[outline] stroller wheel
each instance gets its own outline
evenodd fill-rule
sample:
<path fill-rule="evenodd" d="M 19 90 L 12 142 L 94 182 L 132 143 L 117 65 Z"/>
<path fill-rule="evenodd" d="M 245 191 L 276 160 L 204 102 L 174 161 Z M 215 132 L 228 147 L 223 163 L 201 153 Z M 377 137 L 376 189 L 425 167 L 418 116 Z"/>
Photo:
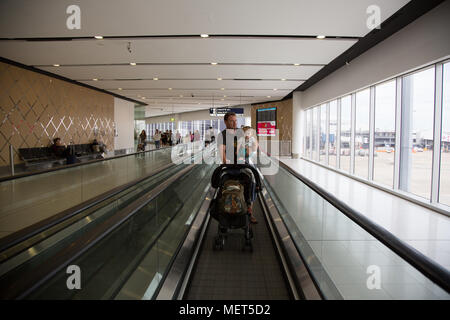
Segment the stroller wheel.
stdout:
<path fill-rule="evenodd" d="M 249 252 L 253 252 L 253 247 L 252 243 L 250 239 L 246 239 L 245 241 L 245 245 L 242 247 L 242 251 L 246 251 L 248 248 Z"/>
<path fill-rule="evenodd" d="M 214 243 L 213 248 L 215 251 L 218 250 L 222 250 L 224 249 L 225 239 L 222 237 L 217 237 L 214 239 Z"/>

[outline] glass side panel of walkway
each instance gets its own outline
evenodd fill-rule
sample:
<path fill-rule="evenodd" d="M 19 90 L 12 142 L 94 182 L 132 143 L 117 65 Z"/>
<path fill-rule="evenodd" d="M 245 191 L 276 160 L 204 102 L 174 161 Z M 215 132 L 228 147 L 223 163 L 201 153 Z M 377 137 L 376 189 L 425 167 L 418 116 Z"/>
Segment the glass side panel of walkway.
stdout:
<path fill-rule="evenodd" d="M 171 148 L 157 150 L 140 153 L 62 169 L 0 182 L 0 238 L 22 229 L 99 195 L 112 189 L 142 177 L 171 162 Z"/>
<path fill-rule="evenodd" d="M 450 295 L 444 290 L 426 277 L 425 275 L 402 258 L 319 194 L 291 173 L 288 167 L 272 163 L 278 170 L 270 170 L 277 173 L 265 175 L 266 186 L 276 205 L 288 229 L 318 286 L 326 299 L 450 299 Z M 270 163 L 266 156 L 262 156 L 262 163 Z M 443 271 L 448 275 L 448 271 L 443 266 Z"/>
<path fill-rule="evenodd" d="M 92 213 L 84 219 L 97 219 L 98 222 L 71 232 L 66 232 L 68 239 L 49 247 L 46 251 L 40 254 L 0 276 L 0 291 L 2 298 L 53 299 L 140 299 L 151 295 L 172 258 L 177 253 L 177 249 L 208 190 L 212 165 L 182 165 L 162 172 L 165 177 L 159 177 L 157 185 L 142 194 L 134 195 L 132 200 L 122 205 L 116 204 Z M 82 271 L 82 290 L 68 290 L 67 283 L 66 264 L 70 261 L 70 265 L 77 265 Z M 128 194 L 117 201 L 127 201 Z"/>

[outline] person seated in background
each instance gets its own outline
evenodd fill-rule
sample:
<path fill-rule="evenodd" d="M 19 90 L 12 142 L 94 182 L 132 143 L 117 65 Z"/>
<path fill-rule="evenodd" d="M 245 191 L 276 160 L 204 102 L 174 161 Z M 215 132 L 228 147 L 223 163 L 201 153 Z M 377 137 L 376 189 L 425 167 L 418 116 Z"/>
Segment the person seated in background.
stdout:
<path fill-rule="evenodd" d="M 50 148 L 57 158 L 59 158 L 66 157 L 67 153 L 68 153 L 66 147 L 61 143 L 61 139 L 59 138 L 54 138 L 53 141 L 53 143 Z"/>
<path fill-rule="evenodd" d="M 97 140 L 95 139 L 94 139 L 91 145 L 91 148 L 94 153 L 99 153 L 100 151 L 100 146 Z"/>

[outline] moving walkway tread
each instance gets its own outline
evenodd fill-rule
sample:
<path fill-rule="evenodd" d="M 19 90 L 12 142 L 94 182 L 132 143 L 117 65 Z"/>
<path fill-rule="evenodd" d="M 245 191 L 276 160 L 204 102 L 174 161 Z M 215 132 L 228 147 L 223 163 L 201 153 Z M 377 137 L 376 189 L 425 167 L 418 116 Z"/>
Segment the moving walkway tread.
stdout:
<path fill-rule="evenodd" d="M 213 242 L 217 232 L 218 224 L 216 220 L 210 219 L 191 277 L 184 295 L 184 299 L 191 300 L 226 300 L 230 299 L 237 300 L 286 300 L 292 298 L 272 241 L 270 233 L 259 201 L 255 201 L 253 209 L 254 215 L 258 222 L 252 226 L 254 235 L 253 242 L 253 253 L 241 250 L 244 243 L 243 230 L 234 230 L 228 236 L 223 250 L 213 251 Z"/>

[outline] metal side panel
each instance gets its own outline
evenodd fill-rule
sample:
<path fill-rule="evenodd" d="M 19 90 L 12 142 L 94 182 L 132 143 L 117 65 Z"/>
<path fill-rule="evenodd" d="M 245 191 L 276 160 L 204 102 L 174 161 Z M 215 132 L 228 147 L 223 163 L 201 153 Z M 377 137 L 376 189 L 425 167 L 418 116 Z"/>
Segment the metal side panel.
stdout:
<path fill-rule="evenodd" d="M 162 284 L 156 297 L 156 300 L 167 300 L 176 299 L 179 291 L 182 296 L 185 288 L 184 278 L 189 277 L 190 270 L 192 269 L 192 263 L 198 251 L 198 245 L 201 243 L 204 232 L 209 220 L 209 215 L 208 215 L 210 203 L 214 196 L 215 190 L 216 189 L 210 188 L 190 229 L 175 259 Z"/>
<path fill-rule="evenodd" d="M 287 261 L 287 266 L 291 271 L 287 273 L 294 279 L 291 280 L 296 287 L 298 292 L 301 294 L 303 299 L 310 300 L 321 300 L 322 297 L 309 273 L 307 268 L 295 245 L 293 240 L 288 231 L 280 215 L 280 214 L 273 201 L 266 189 L 264 189 L 261 196 L 265 201 L 268 217 L 271 220 L 272 226 L 276 234 L 273 236 L 280 242 L 283 258 Z"/>

